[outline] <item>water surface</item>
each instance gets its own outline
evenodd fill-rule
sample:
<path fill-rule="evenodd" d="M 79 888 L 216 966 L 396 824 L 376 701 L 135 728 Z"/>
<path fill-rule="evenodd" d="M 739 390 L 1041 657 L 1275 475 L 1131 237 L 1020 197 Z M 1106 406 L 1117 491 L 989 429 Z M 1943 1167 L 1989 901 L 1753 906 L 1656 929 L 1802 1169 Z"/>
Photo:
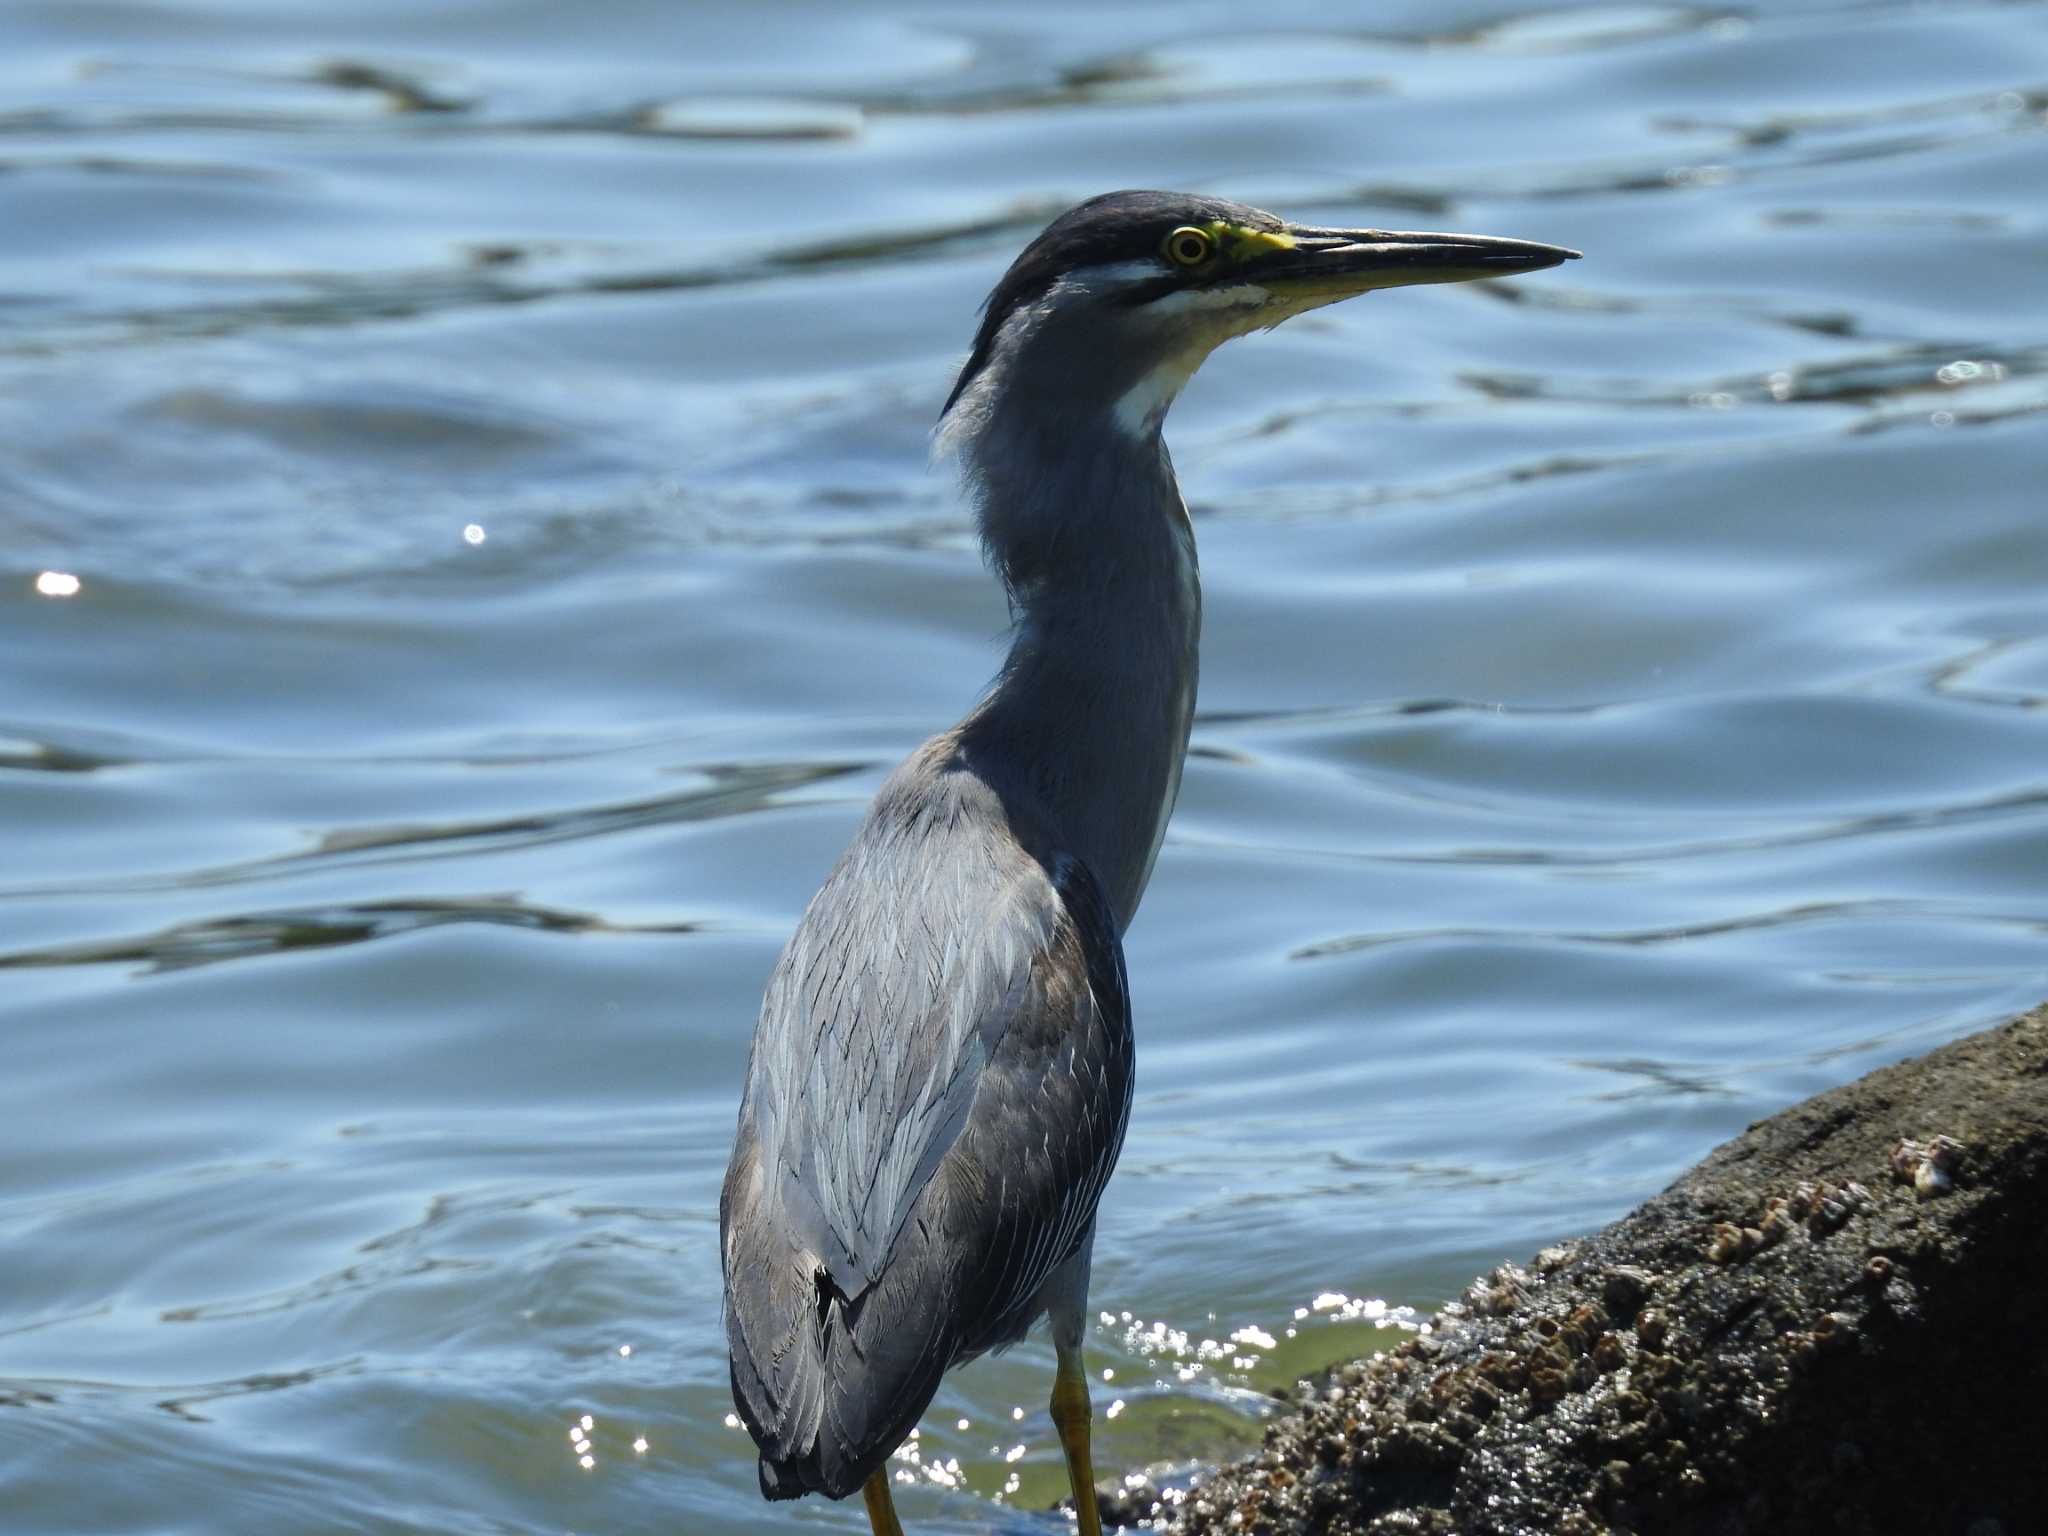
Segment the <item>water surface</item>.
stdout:
<path fill-rule="evenodd" d="M 864 1530 L 857 1508 L 762 1506 L 724 1383 L 714 1211 L 754 1009 L 779 946 L 887 769 L 988 680 L 1007 619 L 928 434 L 987 288 L 1019 243 L 1068 201 L 1121 184 L 1204 189 L 1321 222 L 1472 229 L 1583 247 L 1586 261 L 1510 284 L 1412 290 L 1322 312 L 1218 355 L 1169 424 L 1208 587 L 1201 710 L 1180 807 L 1128 948 L 1141 1045 L 1138 1102 L 1096 1250 L 1102 1465 L 1213 1455 L 1256 1439 L 1260 1394 L 1454 1295 L 1475 1271 L 1620 1214 L 1753 1118 L 2048 996 L 2048 305 L 2048 13 L 2038 4 L 1426 5 L 1064 5 L 41 4 L 0 13 L 0 1492 L 10 1532 Z M 951 1378 L 901 1468 L 919 1531 L 1036 1531 L 1061 1481 L 1041 1342 Z"/>

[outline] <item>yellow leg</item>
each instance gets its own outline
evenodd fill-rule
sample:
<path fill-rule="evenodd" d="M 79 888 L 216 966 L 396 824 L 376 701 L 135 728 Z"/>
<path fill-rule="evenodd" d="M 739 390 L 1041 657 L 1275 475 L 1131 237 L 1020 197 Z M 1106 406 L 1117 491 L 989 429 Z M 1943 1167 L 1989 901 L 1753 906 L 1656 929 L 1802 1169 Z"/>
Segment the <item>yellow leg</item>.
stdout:
<path fill-rule="evenodd" d="M 1057 1346 L 1058 1361 L 1057 1373 L 1051 1400 L 1051 1414 L 1062 1445 L 1076 1508 L 1080 1536 L 1102 1536 L 1095 1492 L 1090 1443 L 1092 1413 L 1080 1347 Z"/>
<path fill-rule="evenodd" d="M 872 1473 L 863 1486 L 863 1496 L 873 1536 L 904 1536 L 903 1529 L 894 1509 L 886 1468 Z"/>

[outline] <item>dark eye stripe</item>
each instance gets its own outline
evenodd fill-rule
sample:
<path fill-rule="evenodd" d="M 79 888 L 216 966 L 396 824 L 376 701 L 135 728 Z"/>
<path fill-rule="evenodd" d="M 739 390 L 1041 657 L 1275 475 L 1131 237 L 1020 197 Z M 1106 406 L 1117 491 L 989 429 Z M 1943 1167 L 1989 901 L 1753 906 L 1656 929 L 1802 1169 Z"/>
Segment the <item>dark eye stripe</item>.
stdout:
<path fill-rule="evenodd" d="M 1114 296 L 1114 302 L 1124 307 L 1138 307 L 1184 289 L 1187 285 L 1178 277 L 1163 277 L 1122 290 Z"/>
<path fill-rule="evenodd" d="M 970 356 L 958 376 L 944 408 L 949 411 L 987 362 L 999 331 L 1016 309 L 1043 296 L 1066 272 L 1137 260 L 1165 263 L 1174 275 L 1120 294 L 1118 302 L 1131 305 L 1147 304 L 1192 281 L 1203 282 L 1222 260 L 1213 230 L 1278 230 L 1278 221 L 1242 205 L 1174 193 L 1130 191 L 1090 200 L 1056 219 L 1021 252 L 988 297 Z M 1199 260 L 1184 263 L 1169 252 L 1169 237 L 1184 230 L 1207 242 Z"/>

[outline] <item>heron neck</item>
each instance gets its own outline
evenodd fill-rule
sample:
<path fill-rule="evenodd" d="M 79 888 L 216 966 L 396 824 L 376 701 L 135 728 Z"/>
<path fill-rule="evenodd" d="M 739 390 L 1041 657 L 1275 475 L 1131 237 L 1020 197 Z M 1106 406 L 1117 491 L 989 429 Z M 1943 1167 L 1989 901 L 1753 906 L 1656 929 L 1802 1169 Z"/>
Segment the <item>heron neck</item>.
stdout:
<path fill-rule="evenodd" d="M 1034 445 L 992 443 L 987 432 L 969 453 L 984 541 L 1010 593 L 1017 621 L 1009 653 L 994 689 L 959 730 L 971 762 L 999 790 L 1015 826 L 1041 859 L 1066 854 L 1083 859 L 1106 891 L 1121 928 L 1131 922 L 1147 885 L 1178 790 L 1195 702 L 1201 601 L 1193 531 L 1157 430 L 1137 436 L 1097 429 Z M 1005 464 L 1034 466 L 1031 475 L 1005 472 Z M 1077 441 L 1096 445 L 1077 454 Z"/>

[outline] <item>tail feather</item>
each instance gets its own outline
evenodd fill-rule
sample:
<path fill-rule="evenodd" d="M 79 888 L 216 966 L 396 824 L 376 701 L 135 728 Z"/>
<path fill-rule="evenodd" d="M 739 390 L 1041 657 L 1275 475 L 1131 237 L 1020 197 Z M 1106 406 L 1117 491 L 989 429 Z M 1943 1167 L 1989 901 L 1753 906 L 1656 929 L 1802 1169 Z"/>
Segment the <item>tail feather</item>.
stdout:
<path fill-rule="evenodd" d="M 760 1489 L 768 1500 L 792 1499 L 814 1491 L 836 1499 L 851 1494 L 885 1463 L 926 1408 L 952 1358 L 951 1342 L 942 1335 L 943 1308 L 928 1291 L 922 1299 L 907 1267 L 893 1267 L 855 1299 L 848 1300 L 821 1265 L 805 1270 L 786 1261 L 767 1270 L 738 1267 L 727 1278 L 727 1319 L 734 1397 L 758 1446 Z"/>
<path fill-rule="evenodd" d="M 795 1497 L 806 1490 L 800 1486 L 779 1494 L 769 1481 L 769 1458 L 780 1461 L 814 1439 L 823 1404 L 823 1376 L 817 1365 L 815 1344 L 798 1308 L 792 1306 L 790 1276 L 757 1270 L 727 1277 L 726 1315 L 733 1396 L 747 1427 L 763 1451 L 762 1490 L 767 1497 Z"/>

